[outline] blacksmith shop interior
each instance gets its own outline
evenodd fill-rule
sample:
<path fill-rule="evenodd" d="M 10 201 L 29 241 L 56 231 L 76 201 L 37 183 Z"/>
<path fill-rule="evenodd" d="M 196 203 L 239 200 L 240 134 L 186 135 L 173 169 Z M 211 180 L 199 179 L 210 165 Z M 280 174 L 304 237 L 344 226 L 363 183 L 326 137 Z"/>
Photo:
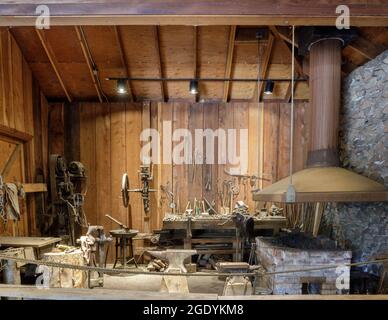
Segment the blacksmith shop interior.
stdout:
<path fill-rule="evenodd" d="M 235 1 L 224 1 L 225 6 L 212 6 L 210 1 L 191 6 L 168 6 L 168 1 L 157 0 L 147 7 L 143 2 L 101 1 L 102 6 L 86 7 L 94 1 L 81 1 L 72 5 L 54 1 L 47 6 L 53 16 L 37 16 L 35 1 L 4 1 L 0 8 L 0 299 L 161 299 L 165 298 L 224 299 L 233 296 L 242 299 L 322 299 L 326 296 L 335 299 L 388 299 L 388 12 L 382 1 L 370 1 L 370 6 L 350 6 L 350 27 L 338 27 L 334 1 L 321 1 L 307 6 L 303 0 L 294 4 L 288 18 L 284 18 L 290 2 L 280 1 L 260 7 L 257 1 L 246 0 L 237 9 Z"/>

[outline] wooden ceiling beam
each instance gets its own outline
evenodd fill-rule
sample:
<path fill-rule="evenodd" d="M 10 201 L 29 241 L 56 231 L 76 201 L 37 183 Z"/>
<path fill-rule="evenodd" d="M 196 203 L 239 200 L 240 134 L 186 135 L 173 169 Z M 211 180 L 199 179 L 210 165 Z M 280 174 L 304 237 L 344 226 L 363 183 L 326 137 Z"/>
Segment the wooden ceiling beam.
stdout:
<path fill-rule="evenodd" d="M 98 73 L 97 69 L 92 60 L 89 54 L 89 52 L 86 40 L 81 26 L 75 26 L 75 31 L 83 53 L 84 58 L 87 64 L 89 72 L 99 100 L 102 104 L 103 100 L 103 94 L 98 82 Z"/>
<path fill-rule="evenodd" d="M 281 39 L 292 45 L 292 35 L 290 36 L 288 27 L 279 27 L 272 25 L 268 27 L 277 39 Z M 297 34 L 296 36 L 295 34 L 295 47 L 298 48 Z"/>
<path fill-rule="evenodd" d="M 154 0 L 145 1 L 141 0 L 117 0 L 113 2 L 108 0 L 86 0 L 70 1 L 52 0 L 50 3 L 51 25 L 63 24 L 78 25 L 94 24 L 99 25 L 125 25 L 129 24 L 138 25 L 159 25 L 163 24 L 190 25 L 212 24 L 223 25 L 260 25 L 334 25 L 337 18 L 336 9 L 338 5 L 348 5 L 351 9 L 352 17 L 349 22 L 355 26 L 386 26 L 388 18 L 388 8 L 385 0 L 370 0 L 367 5 L 359 1 L 349 0 L 339 0 L 317 1 L 301 0 L 293 3 L 288 0 L 242 0 L 238 1 L 232 0 L 211 0 L 198 2 L 187 5 L 186 1 Z M 6 25 L 14 25 L 23 24 L 35 25 L 36 17 L 36 6 L 40 4 L 40 0 L 15 0 L 0 4 L 0 11 L 4 17 L 0 21 Z"/>
<path fill-rule="evenodd" d="M 265 51 L 262 57 L 258 57 L 260 58 L 261 63 L 259 67 L 259 71 L 258 78 L 264 79 L 266 77 L 267 73 L 273 46 L 274 41 L 274 37 L 272 33 L 270 32 L 269 34 L 267 43 Z M 255 102 L 257 102 L 261 100 L 262 91 L 264 83 L 263 81 L 259 81 L 255 87 L 255 88 L 253 96 L 251 100 Z"/>
<path fill-rule="evenodd" d="M 159 26 L 155 26 L 154 28 L 156 53 L 157 53 L 158 67 L 159 76 L 160 78 L 164 78 L 163 65 L 161 50 L 160 45 L 160 31 Z M 167 94 L 166 85 L 164 81 L 161 81 L 160 84 L 162 100 L 164 102 L 168 101 L 167 100 Z"/>
<path fill-rule="evenodd" d="M 230 29 L 229 37 L 227 54 L 226 63 L 225 74 L 225 78 L 230 78 L 231 76 L 234 48 L 235 44 L 236 26 L 231 26 Z M 229 96 L 230 83 L 231 82 L 228 81 L 224 82 L 223 95 L 222 101 L 224 102 L 228 102 Z"/>
<path fill-rule="evenodd" d="M 123 48 L 123 44 L 121 32 L 119 26 L 114 26 L 114 31 L 119 51 L 119 53 L 122 65 L 124 70 L 125 76 L 125 77 L 129 78 L 130 76 L 129 69 L 125 55 Z M 126 81 L 127 85 L 128 95 L 131 102 L 135 101 L 135 97 L 130 81 Z"/>
<path fill-rule="evenodd" d="M 275 16 L 273 15 L 210 15 L 139 15 L 135 16 L 125 15 L 114 15 L 102 14 L 98 16 L 75 16 L 70 14 L 66 16 L 50 16 L 50 22 L 51 26 L 57 26 L 92 25 L 98 26 L 153 25 L 165 26 L 172 25 L 193 25 L 222 26 L 229 25 L 252 26 L 266 26 L 271 25 L 288 26 L 292 25 L 299 26 L 322 26 L 335 25 L 337 17 L 296 16 L 282 15 Z M 352 15 L 351 21 L 351 26 L 358 27 L 384 27 L 388 25 L 388 18 L 383 16 L 361 16 L 357 17 Z M 11 15 L 7 16 L 1 16 L 0 22 L 0 26 L 35 26 L 36 20 L 36 15 L 20 16 Z M 2 6 L 0 3 L 0 11 Z"/>
<path fill-rule="evenodd" d="M 287 48 L 289 53 L 292 54 L 292 48 L 291 48 L 286 44 L 289 43 L 292 47 L 292 35 L 291 38 L 286 34 L 284 30 L 281 30 L 275 26 L 269 26 L 270 29 L 274 36 L 278 39 L 282 41 L 283 41 L 284 46 Z M 298 59 L 295 55 L 294 58 L 296 71 L 300 74 L 298 75 L 303 75 L 304 73 L 302 65 L 302 62 L 298 60 Z M 298 48 L 298 43 L 296 35 L 295 36 L 295 42 L 294 44 L 295 48 Z"/>
<path fill-rule="evenodd" d="M 47 56 L 54 71 L 63 90 L 69 102 L 72 102 L 72 97 L 69 92 L 65 85 L 62 77 L 59 70 L 59 66 L 58 61 L 57 61 L 53 50 L 46 37 L 45 33 L 43 29 L 35 29 L 38 37 Z"/>

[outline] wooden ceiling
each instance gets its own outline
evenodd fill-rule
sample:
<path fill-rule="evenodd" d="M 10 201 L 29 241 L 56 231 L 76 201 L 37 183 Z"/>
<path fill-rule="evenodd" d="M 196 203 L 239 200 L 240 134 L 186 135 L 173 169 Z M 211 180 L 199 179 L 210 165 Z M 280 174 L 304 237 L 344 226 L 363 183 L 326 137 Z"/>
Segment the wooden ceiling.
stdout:
<path fill-rule="evenodd" d="M 257 78 L 259 74 L 263 78 L 291 79 L 291 61 L 290 28 L 269 26 L 268 38 L 260 41 L 244 36 L 254 27 L 212 26 L 88 26 L 79 27 L 69 26 L 55 26 L 48 30 L 37 30 L 33 27 L 14 27 L 10 29 L 12 35 L 16 40 L 47 98 L 51 100 L 88 101 L 116 101 L 123 98 L 117 95 L 115 81 L 106 81 L 105 77 L 195 78 Z M 373 58 L 388 48 L 388 30 L 384 27 L 361 27 L 359 38 L 343 50 L 343 69 L 344 75 Z M 165 82 L 131 81 L 129 93 L 125 99 L 137 101 L 148 100 L 158 100 L 195 99 L 188 91 L 189 82 Z M 262 91 L 262 87 L 249 82 L 200 82 L 200 92 L 196 101 L 257 100 L 257 90 Z M 290 82 L 276 82 L 273 95 L 260 95 L 264 99 L 289 101 L 291 93 Z M 296 76 L 308 76 L 308 60 L 295 56 Z M 295 95 L 296 99 L 307 100 L 309 96 L 308 83 L 299 81 L 296 86 Z M 97 74 L 92 70 L 98 70 Z"/>

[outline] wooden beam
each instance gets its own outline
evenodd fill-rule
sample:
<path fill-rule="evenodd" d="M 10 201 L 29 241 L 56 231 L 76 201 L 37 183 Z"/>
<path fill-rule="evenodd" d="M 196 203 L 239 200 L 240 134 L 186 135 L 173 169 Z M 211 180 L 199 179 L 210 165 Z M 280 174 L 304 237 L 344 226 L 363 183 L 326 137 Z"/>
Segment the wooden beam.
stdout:
<path fill-rule="evenodd" d="M 229 35 L 228 48 L 226 62 L 225 74 L 225 78 L 230 78 L 231 76 L 234 48 L 235 44 L 236 26 L 231 26 Z M 229 93 L 230 83 L 231 82 L 228 81 L 224 82 L 223 95 L 222 102 L 227 102 L 229 98 Z"/>
<path fill-rule="evenodd" d="M 71 102 L 72 98 L 70 94 L 65 85 L 61 75 L 59 71 L 59 65 L 55 57 L 54 51 L 53 50 L 51 46 L 47 40 L 46 36 L 43 30 L 44 29 L 35 29 L 37 34 L 44 49 L 50 61 L 52 67 L 64 92 L 69 102 Z"/>
<path fill-rule="evenodd" d="M 288 85 L 284 100 L 284 102 L 288 103 L 289 101 L 290 103 L 292 92 L 292 84 L 291 81 Z M 294 85 L 294 94 L 295 92 L 295 83 Z"/>
<path fill-rule="evenodd" d="M 269 33 L 269 35 L 267 45 L 264 53 L 262 57 L 260 57 L 261 61 L 261 65 L 259 67 L 259 71 L 258 78 L 260 78 L 264 79 L 266 76 L 269 63 L 272 51 L 274 41 L 274 37 L 272 33 Z M 265 82 L 261 81 L 255 86 L 254 94 L 251 100 L 255 102 L 259 101 L 261 100 L 261 96 L 264 83 Z"/>
<path fill-rule="evenodd" d="M 272 25 L 287 26 L 291 25 L 300 26 L 322 26 L 335 25 L 337 17 L 297 16 L 277 15 L 279 16 L 269 15 L 174 15 L 114 15 L 102 14 L 99 16 L 75 16 L 71 15 L 65 16 L 51 16 L 50 21 L 51 26 L 63 26 L 86 25 L 104 26 L 147 25 L 157 25 L 161 26 L 170 25 L 202 25 L 213 26 L 217 25 L 221 26 L 228 25 L 255 26 L 265 26 Z M 351 26 L 358 27 L 384 27 L 388 25 L 388 18 L 383 16 L 353 16 L 350 20 Z M 0 20 L 0 26 L 35 26 L 36 20 L 36 15 L 22 16 L 14 16 L 3 16 Z M 2 6 L 0 3 L 0 11 Z"/>
<path fill-rule="evenodd" d="M 290 36 L 288 27 L 277 27 L 272 25 L 268 27 L 276 38 L 281 39 L 292 45 L 292 36 Z M 298 47 L 298 43 L 296 35 L 295 36 L 295 47 L 299 48 Z"/>
<path fill-rule="evenodd" d="M 154 28 L 155 40 L 155 44 L 158 60 L 157 62 L 158 66 L 159 76 L 160 78 L 164 78 L 163 65 L 161 52 L 160 45 L 160 31 L 159 26 L 155 26 Z M 166 96 L 167 98 L 167 93 L 165 81 L 161 81 L 160 83 L 162 99 L 163 102 L 167 101 Z"/>
<path fill-rule="evenodd" d="M 98 77 L 97 69 L 92 60 L 88 49 L 86 39 L 83 30 L 81 26 L 74 26 L 77 36 L 79 42 L 83 53 L 84 58 L 87 64 L 88 68 L 92 81 L 97 93 L 98 98 L 101 103 L 103 102 L 102 95 L 102 91 L 99 85 L 97 77 Z"/>
<path fill-rule="evenodd" d="M 292 35 L 291 38 L 287 36 L 284 32 L 280 32 L 278 28 L 274 26 L 268 26 L 275 37 L 276 38 L 282 41 L 284 45 L 287 49 L 290 54 L 292 54 L 292 48 L 291 48 L 286 44 L 289 43 L 292 47 Z M 304 74 L 302 64 L 294 55 L 295 67 L 295 69 L 300 76 Z M 295 37 L 295 47 L 298 48 L 298 44 L 296 36 Z"/>
<path fill-rule="evenodd" d="M 15 140 L 19 141 L 26 142 L 30 141 L 33 137 L 32 135 L 3 125 L 1 123 L 0 125 L 0 135 L 10 138 L 11 140 Z"/>
<path fill-rule="evenodd" d="M 182 25 L 207 25 L 211 24 L 226 25 L 242 25 L 246 24 L 255 25 L 334 25 L 337 17 L 336 11 L 337 5 L 349 5 L 352 16 L 349 22 L 355 26 L 372 26 L 377 25 L 386 26 L 388 18 L 388 8 L 385 0 L 370 0 L 367 5 L 359 1 L 349 0 L 310 1 L 304 0 L 293 2 L 286 0 L 242 0 L 238 1 L 230 0 L 212 0 L 195 2 L 188 6 L 186 1 L 152 0 L 147 1 L 137 0 L 128 1 L 124 0 L 111 1 L 105 0 L 97 0 L 61 1 L 50 1 L 51 25 L 68 23 L 70 25 L 100 24 L 121 25 L 131 24 L 136 25 L 142 24 L 153 25 L 169 24 Z M 36 15 L 36 6 L 40 4 L 40 0 L 29 1 L 25 0 L 15 0 L 0 5 L 0 11 L 5 17 L 0 21 L 6 25 L 17 25 L 24 24 L 35 25 Z"/>
<path fill-rule="evenodd" d="M 123 48 L 123 44 L 121 32 L 119 26 L 113 26 L 117 42 L 122 65 L 124 69 L 125 77 L 130 77 L 129 69 L 125 55 Z M 135 96 L 133 90 L 129 81 L 127 81 L 127 87 L 129 99 L 132 101 L 135 101 Z"/>
<path fill-rule="evenodd" d="M 22 186 L 24 192 L 27 193 L 48 192 L 47 191 L 47 185 L 44 183 L 23 183 Z"/>

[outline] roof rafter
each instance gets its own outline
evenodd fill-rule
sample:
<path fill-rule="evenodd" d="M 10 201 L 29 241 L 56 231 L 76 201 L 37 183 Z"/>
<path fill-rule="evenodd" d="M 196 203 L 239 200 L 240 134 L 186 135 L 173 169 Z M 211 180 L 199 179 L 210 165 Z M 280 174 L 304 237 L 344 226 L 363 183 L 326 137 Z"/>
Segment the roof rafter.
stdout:
<path fill-rule="evenodd" d="M 260 57 L 261 59 L 261 63 L 259 66 L 259 71 L 258 78 L 264 79 L 267 75 L 268 67 L 272 51 L 274 41 L 274 37 L 272 33 L 270 32 L 269 34 L 267 43 L 265 51 L 262 57 Z M 261 99 L 262 92 L 263 86 L 264 85 L 263 81 L 259 81 L 255 87 L 253 96 L 251 100 L 255 102 L 260 101 Z M 257 44 L 260 46 L 260 43 Z"/>
<path fill-rule="evenodd" d="M 102 90 L 99 85 L 98 78 L 98 72 L 96 67 L 91 59 L 86 40 L 83 30 L 81 26 L 74 26 L 77 36 L 79 42 L 83 53 L 84 58 L 87 64 L 90 75 L 94 86 L 96 90 L 97 95 L 100 102 L 103 102 L 103 95 Z"/>
<path fill-rule="evenodd" d="M 160 45 L 160 31 L 159 26 L 155 26 L 154 28 L 155 40 L 155 44 L 158 60 L 158 66 L 159 74 L 160 78 L 164 78 L 163 65 L 161 52 Z M 167 93 L 166 86 L 164 81 L 161 81 L 160 84 L 161 89 L 162 101 L 164 102 L 166 101 Z"/>
<path fill-rule="evenodd" d="M 196 26 L 194 26 L 193 35 L 193 77 L 197 79 L 199 74 L 198 69 L 198 34 L 199 36 L 198 27 Z M 198 100 L 199 93 L 195 95 L 195 102 L 199 101 Z"/>
<path fill-rule="evenodd" d="M 229 37 L 227 54 L 226 63 L 225 74 L 225 78 L 230 78 L 231 76 L 234 48 L 235 44 L 236 26 L 231 26 L 230 29 Z M 227 102 L 229 98 L 230 81 L 226 81 L 227 82 L 224 82 L 223 95 L 222 102 Z"/>
<path fill-rule="evenodd" d="M 114 31 L 118 46 L 119 52 L 120 57 L 123 68 L 124 69 L 125 77 L 129 78 L 130 76 L 129 69 L 125 55 L 123 48 L 123 44 L 121 32 L 120 30 L 120 26 L 114 26 Z M 131 101 L 135 101 L 135 97 L 132 86 L 131 87 L 130 81 L 127 81 L 127 86 L 129 98 Z"/>
<path fill-rule="evenodd" d="M 72 102 L 72 97 L 69 92 L 65 85 L 61 75 L 59 71 L 59 66 L 58 61 L 57 61 L 53 50 L 51 46 L 47 40 L 44 30 L 35 28 L 36 33 L 38 37 L 39 38 L 43 48 L 46 53 L 52 67 L 64 92 L 69 102 Z"/>

